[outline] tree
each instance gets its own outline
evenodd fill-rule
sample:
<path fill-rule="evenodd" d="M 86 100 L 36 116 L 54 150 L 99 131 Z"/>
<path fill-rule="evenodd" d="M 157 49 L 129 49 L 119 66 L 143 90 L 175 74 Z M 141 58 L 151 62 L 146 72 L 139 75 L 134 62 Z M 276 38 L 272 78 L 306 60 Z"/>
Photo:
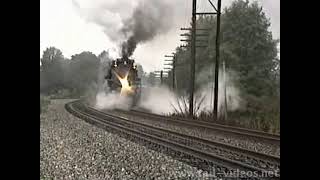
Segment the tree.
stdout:
<path fill-rule="evenodd" d="M 60 87 L 64 86 L 65 67 L 66 69 L 65 61 L 61 51 L 58 49 L 54 47 L 48 47 L 43 53 L 43 55 L 40 61 L 41 61 L 40 84 L 40 90 L 49 93 L 49 91 L 54 91 Z"/>
<path fill-rule="evenodd" d="M 40 59 L 42 66 L 42 67 L 45 72 L 48 68 L 50 68 L 51 65 L 58 61 L 63 59 L 64 58 L 62 54 L 61 50 L 58 49 L 54 47 L 50 47 L 48 48 L 44 51 L 41 59 Z"/>
<path fill-rule="evenodd" d="M 97 56 L 90 52 L 82 52 L 82 53 L 74 55 L 71 57 L 70 68 L 70 74 L 71 80 L 70 85 L 80 94 L 84 93 L 91 85 L 99 83 L 98 82 L 98 72 L 100 64 L 100 61 Z"/>
<path fill-rule="evenodd" d="M 227 60 L 226 63 L 227 67 L 234 69 L 241 74 L 240 79 L 240 85 L 243 91 L 259 96 L 271 95 L 274 91 L 271 80 L 272 78 L 272 71 L 274 68 L 274 61 L 277 55 L 277 46 L 278 40 L 272 39 L 272 34 L 269 30 L 270 22 L 256 1 L 250 5 L 248 0 L 246 1 L 239 0 L 234 2 L 233 2 L 231 6 L 225 10 L 222 21 L 222 46 L 224 46 L 224 56 Z"/>

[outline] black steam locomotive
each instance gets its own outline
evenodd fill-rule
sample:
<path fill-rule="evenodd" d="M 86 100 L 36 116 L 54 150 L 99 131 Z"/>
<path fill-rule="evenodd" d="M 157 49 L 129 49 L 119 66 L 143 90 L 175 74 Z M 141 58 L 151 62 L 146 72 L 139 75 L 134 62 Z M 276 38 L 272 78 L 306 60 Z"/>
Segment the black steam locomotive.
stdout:
<path fill-rule="evenodd" d="M 112 92 L 116 92 L 120 95 L 126 96 L 131 98 L 132 100 L 132 106 L 135 106 L 140 98 L 141 92 L 141 80 L 138 76 L 138 72 L 137 67 L 133 59 L 130 59 L 126 57 L 122 57 L 112 61 L 109 69 L 105 78 L 107 81 L 109 87 Z"/>

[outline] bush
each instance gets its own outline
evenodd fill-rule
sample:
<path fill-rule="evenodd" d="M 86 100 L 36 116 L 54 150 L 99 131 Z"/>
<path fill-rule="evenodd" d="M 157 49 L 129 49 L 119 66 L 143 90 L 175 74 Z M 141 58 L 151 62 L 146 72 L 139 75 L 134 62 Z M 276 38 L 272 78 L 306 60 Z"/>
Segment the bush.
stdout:
<path fill-rule="evenodd" d="M 228 118 L 225 123 L 231 125 L 241 126 L 241 127 L 254 129 L 272 133 L 280 133 L 280 113 L 264 112 L 248 112 L 250 111 L 243 112 L 239 112 L 235 111 L 237 112 L 229 112 L 228 114 Z"/>

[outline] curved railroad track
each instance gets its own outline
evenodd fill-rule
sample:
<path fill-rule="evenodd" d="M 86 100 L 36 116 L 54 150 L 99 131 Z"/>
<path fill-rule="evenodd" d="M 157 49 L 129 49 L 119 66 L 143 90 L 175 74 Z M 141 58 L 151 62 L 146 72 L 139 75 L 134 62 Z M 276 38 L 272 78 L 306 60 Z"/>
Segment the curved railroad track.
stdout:
<path fill-rule="evenodd" d="M 203 128 L 211 130 L 218 131 L 225 133 L 232 134 L 248 138 L 254 139 L 260 141 L 279 145 L 280 143 L 280 135 L 278 134 L 273 134 L 261 131 L 232 126 L 224 125 L 220 124 L 197 120 L 193 120 L 185 118 L 177 117 L 171 117 L 155 114 L 137 110 L 131 109 L 133 110 L 127 111 L 126 111 L 118 109 L 116 110 L 122 113 L 129 113 L 140 117 L 156 119 L 162 121 L 166 121 L 177 124 L 182 124 L 187 126 Z"/>
<path fill-rule="evenodd" d="M 76 101 L 69 103 L 65 106 L 68 111 L 76 116 L 94 124 L 112 131 L 115 131 L 127 137 L 136 139 L 138 141 L 142 141 L 148 144 L 159 146 L 167 151 L 171 151 L 171 153 L 178 157 L 185 157 L 182 159 L 189 159 L 192 165 L 207 171 L 214 167 L 219 170 L 224 172 L 237 169 L 244 171 L 256 172 L 262 174 L 268 171 L 276 171 L 280 176 L 280 158 L 276 156 L 272 156 L 248 150 L 222 143 L 203 139 L 196 137 L 178 133 L 169 130 L 148 125 L 133 121 L 129 119 L 116 116 L 102 112 L 90 107 L 86 106 L 79 101 Z"/>

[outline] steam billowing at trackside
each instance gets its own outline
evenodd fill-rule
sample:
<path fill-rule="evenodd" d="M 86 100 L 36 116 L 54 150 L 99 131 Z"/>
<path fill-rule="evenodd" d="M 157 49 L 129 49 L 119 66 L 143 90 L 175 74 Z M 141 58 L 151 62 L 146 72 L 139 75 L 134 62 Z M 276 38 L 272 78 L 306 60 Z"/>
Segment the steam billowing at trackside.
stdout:
<path fill-rule="evenodd" d="M 164 114 L 181 113 L 188 114 L 189 104 L 189 96 L 187 93 L 179 96 L 168 87 L 164 85 L 157 85 L 155 86 L 148 86 L 148 88 L 144 89 L 142 95 L 142 99 L 139 105 L 142 108 L 150 111 L 157 114 Z M 245 101 L 241 98 L 239 89 L 235 86 L 235 77 L 237 76 L 235 72 L 229 69 L 224 75 L 222 69 L 220 69 L 219 74 L 219 83 L 218 106 L 218 110 L 219 116 L 224 114 L 225 103 L 227 106 L 227 111 L 230 112 L 240 109 L 244 106 Z M 214 82 L 212 80 L 204 78 L 210 75 L 212 71 L 212 67 L 209 67 L 202 70 L 198 75 L 197 83 L 202 78 L 201 87 L 195 92 L 194 97 L 194 106 L 196 110 L 194 112 L 196 116 L 203 112 L 209 113 L 213 111 L 213 103 L 214 99 L 213 94 L 213 86 Z"/>
<path fill-rule="evenodd" d="M 83 9 L 77 0 L 73 0 L 73 3 L 80 13 L 87 21 L 92 22 L 102 27 L 103 27 L 104 33 L 114 42 L 119 45 L 120 52 L 122 57 L 128 57 L 132 56 L 138 44 L 152 40 L 157 35 L 163 34 L 169 31 L 173 23 L 169 18 L 164 18 L 163 15 L 170 17 L 173 13 L 173 9 L 169 2 L 170 1 L 158 0 L 141 0 L 137 2 L 130 2 L 121 0 L 117 1 L 104 2 L 103 4 L 98 7 L 89 9 Z M 116 10 L 122 8 L 128 10 L 115 12 Z"/>

